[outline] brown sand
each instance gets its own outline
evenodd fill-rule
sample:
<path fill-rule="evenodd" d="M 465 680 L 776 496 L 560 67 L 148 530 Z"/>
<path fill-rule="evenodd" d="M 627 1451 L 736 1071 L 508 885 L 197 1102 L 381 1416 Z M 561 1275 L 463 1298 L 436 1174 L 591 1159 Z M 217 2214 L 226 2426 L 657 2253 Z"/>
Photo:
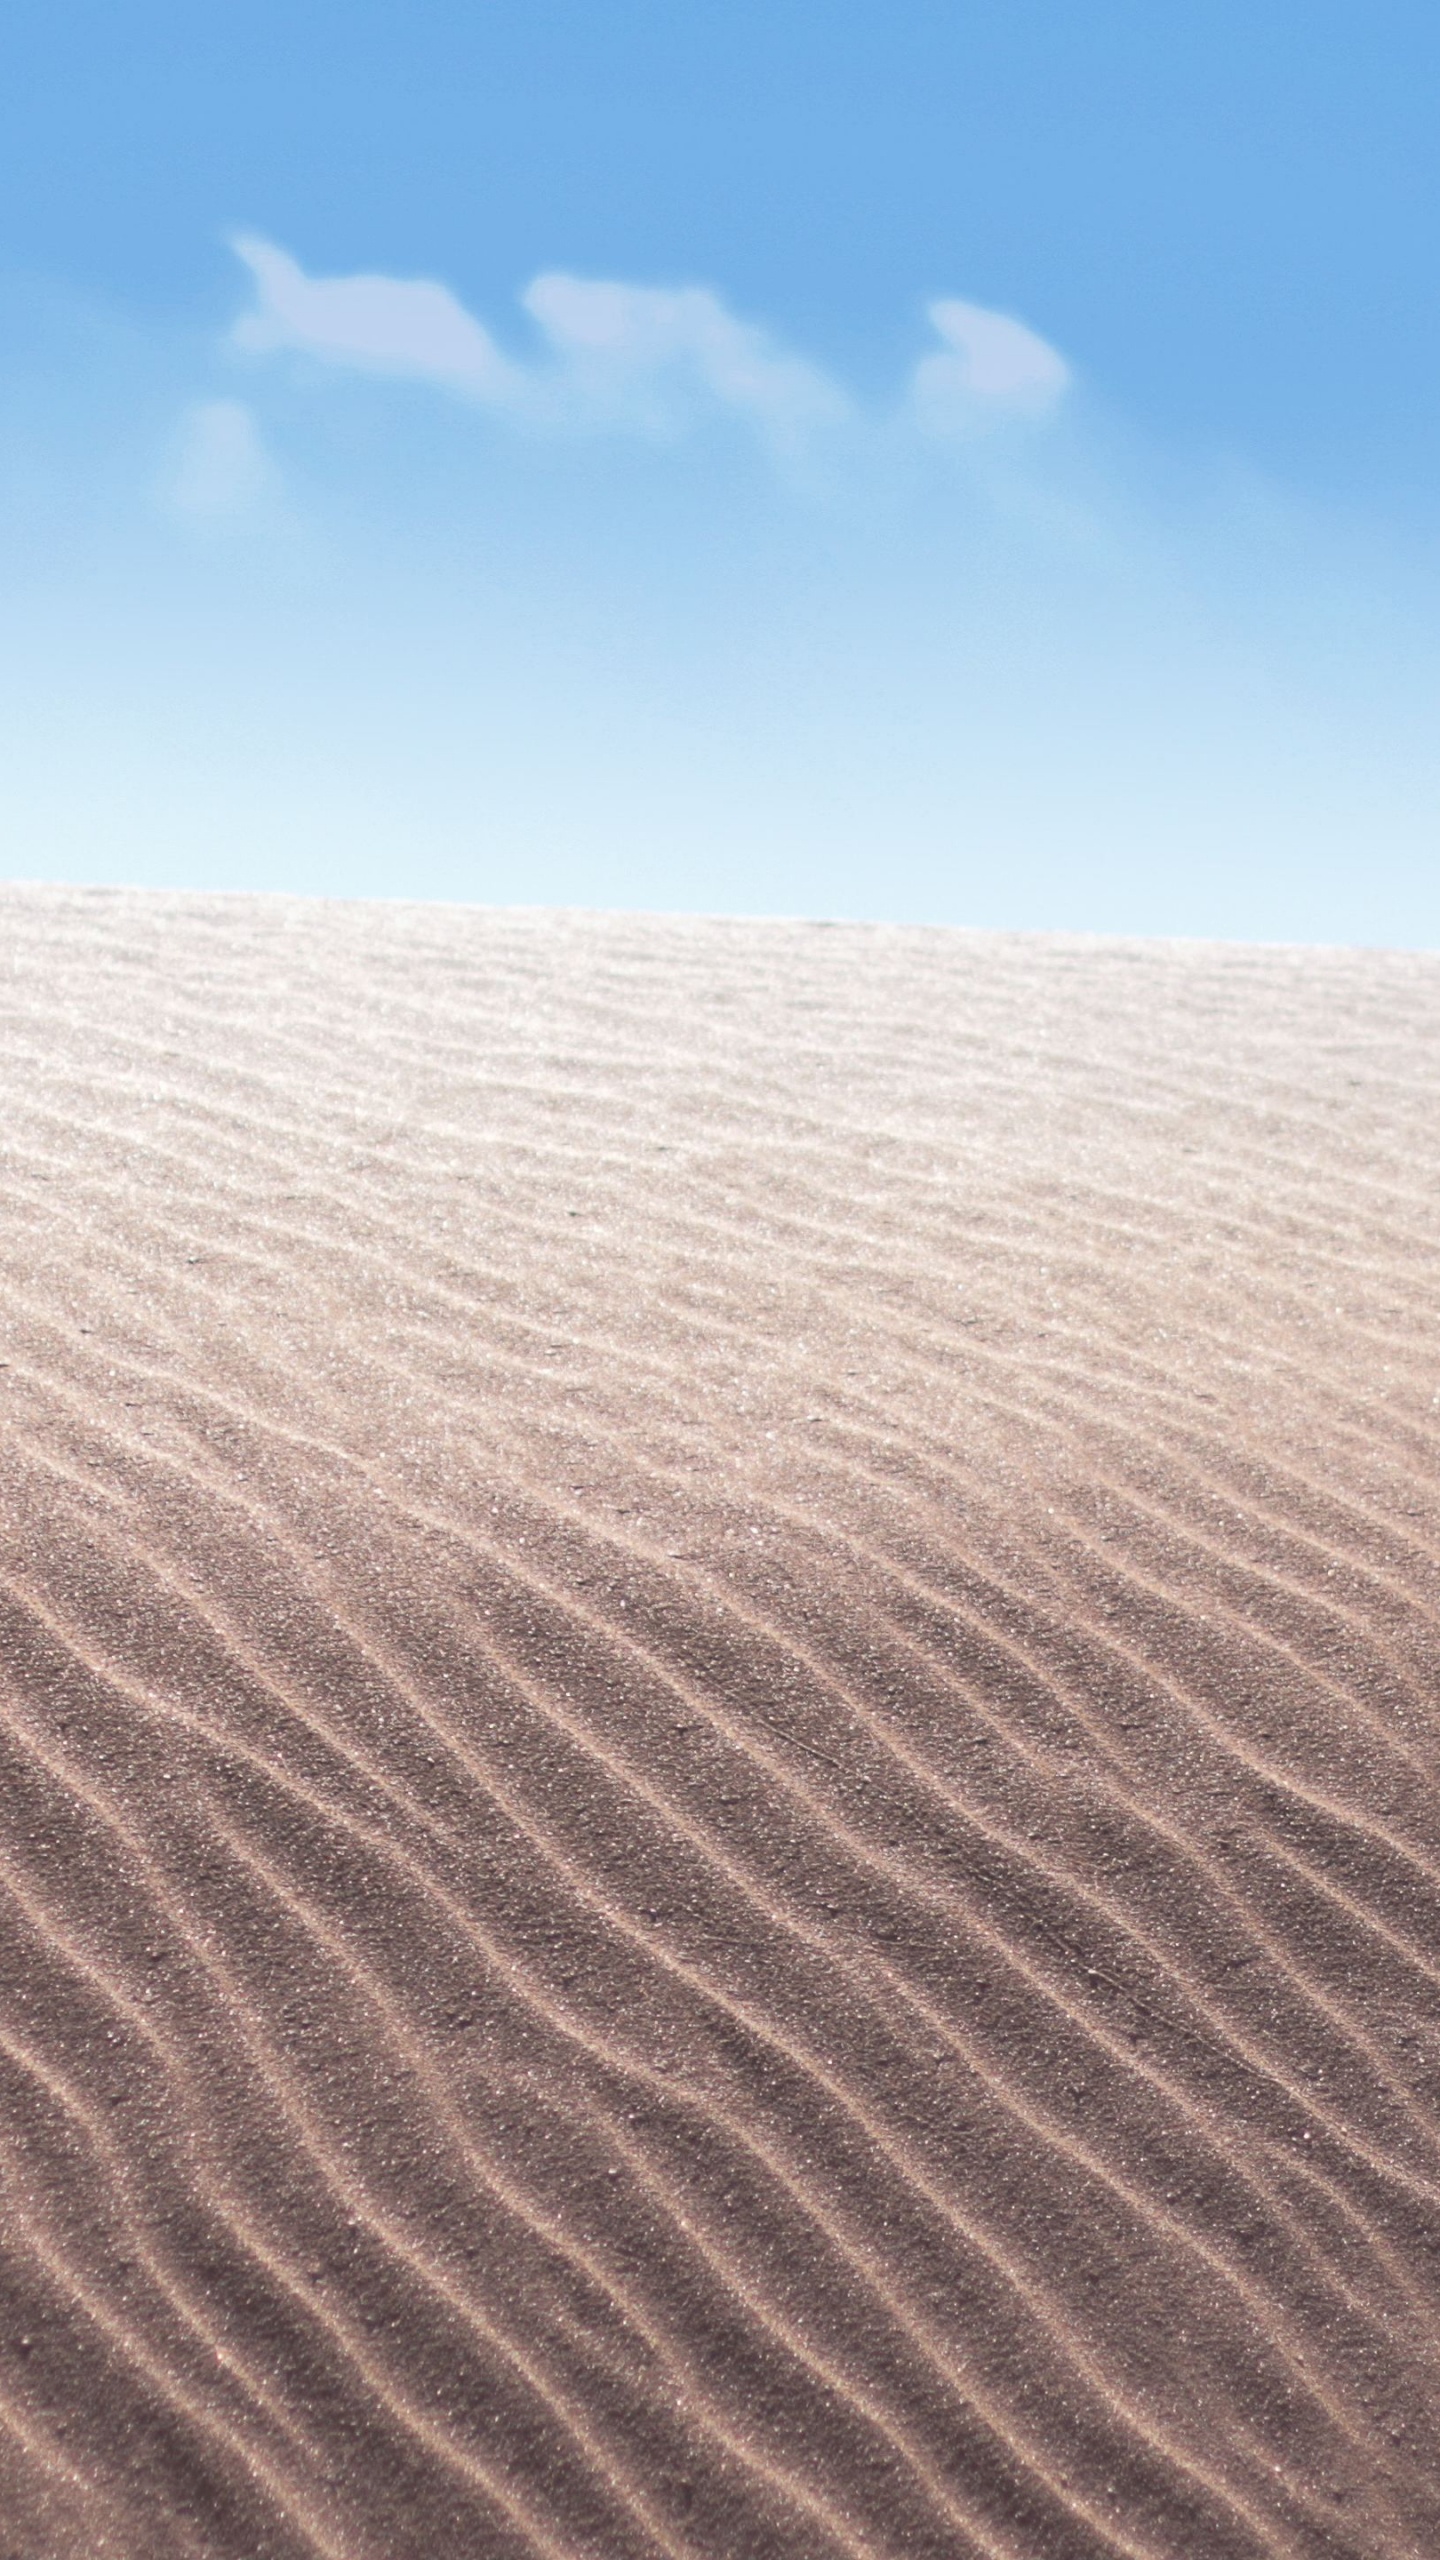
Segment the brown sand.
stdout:
<path fill-rule="evenodd" d="M 740 2560 L 1201 2560 L 1440 2553 L 1440 959 L 127 894 L 0 893 L 4 1209 L 0 1347 L 0 2554 L 300 2560 Z"/>

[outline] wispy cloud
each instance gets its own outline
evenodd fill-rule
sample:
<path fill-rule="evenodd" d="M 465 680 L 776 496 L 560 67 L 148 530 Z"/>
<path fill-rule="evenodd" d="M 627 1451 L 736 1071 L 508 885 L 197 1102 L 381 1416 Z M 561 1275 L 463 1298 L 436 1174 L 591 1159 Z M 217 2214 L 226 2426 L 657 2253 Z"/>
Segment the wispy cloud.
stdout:
<path fill-rule="evenodd" d="M 272 475 L 250 410 L 235 400 L 219 399 L 194 404 L 183 415 L 161 491 L 167 503 L 181 514 L 197 518 L 224 518 L 238 513 L 262 493 Z"/>
<path fill-rule="evenodd" d="M 742 416 L 765 434 L 785 444 L 849 413 L 846 395 L 821 369 L 779 347 L 763 329 L 737 318 L 712 291 L 701 286 L 670 290 L 551 273 L 536 278 L 521 299 L 553 349 L 554 367 L 548 380 L 570 413 L 588 422 L 671 430 L 710 404 Z"/>
<path fill-rule="evenodd" d="M 549 272 L 534 278 L 519 299 L 541 345 L 527 360 L 512 358 L 448 287 L 436 281 L 371 274 L 312 278 L 285 250 L 248 233 L 231 244 L 254 278 L 256 301 L 234 326 L 233 342 L 257 353 L 299 352 L 338 367 L 405 378 L 459 394 L 522 425 L 672 436 L 708 415 L 729 414 L 781 450 L 796 450 L 822 430 L 860 419 L 856 403 L 831 375 L 731 309 L 708 287 L 663 288 Z M 1055 406 L 1070 382 L 1069 368 L 1055 350 L 1018 320 L 968 302 L 941 299 L 928 307 L 943 348 L 920 359 L 901 404 L 901 416 L 933 436 L 965 433 L 977 420 L 1041 414 Z"/>
<path fill-rule="evenodd" d="M 523 379 L 505 360 L 486 330 L 444 285 L 428 280 L 401 280 L 374 273 L 332 278 L 310 278 L 289 254 L 254 235 L 240 235 L 231 244 L 256 281 L 256 304 L 234 327 L 235 343 L 259 352 L 297 350 L 340 366 L 419 379 L 490 402 L 510 398 Z"/>
<path fill-rule="evenodd" d="M 963 300 L 942 298 L 928 305 L 928 316 L 944 346 L 919 361 L 912 378 L 911 395 L 915 418 L 928 433 L 950 434 L 973 426 L 978 420 L 1006 414 L 1041 415 L 1054 408 L 1069 386 L 1072 375 L 1065 361 L 1045 340 L 1015 318 Z"/>
<path fill-rule="evenodd" d="M 254 278 L 257 302 L 232 331 L 236 343 L 255 352 L 298 351 L 342 367 L 405 377 L 451 391 L 531 424 L 673 434 L 708 409 L 730 411 L 776 442 L 788 443 L 848 411 L 845 396 L 820 369 L 778 347 L 763 330 L 738 318 L 707 288 L 667 290 L 553 273 L 537 276 L 520 299 L 544 346 L 530 363 L 513 362 L 451 291 L 439 282 L 373 275 L 309 278 L 290 254 L 250 234 L 232 244 Z"/>

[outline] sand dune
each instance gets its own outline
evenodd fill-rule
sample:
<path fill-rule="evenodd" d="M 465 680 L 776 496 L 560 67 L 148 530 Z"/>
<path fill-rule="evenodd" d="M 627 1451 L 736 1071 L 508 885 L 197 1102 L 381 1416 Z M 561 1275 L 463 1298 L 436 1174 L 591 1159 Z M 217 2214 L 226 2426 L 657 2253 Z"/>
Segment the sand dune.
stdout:
<path fill-rule="evenodd" d="M 0 893 L 0 1415 L 0 2551 L 122 2560 L 679 2560 L 1372 2560 L 1440 2545 L 1440 960 L 889 931 L 16 890 Z"/>

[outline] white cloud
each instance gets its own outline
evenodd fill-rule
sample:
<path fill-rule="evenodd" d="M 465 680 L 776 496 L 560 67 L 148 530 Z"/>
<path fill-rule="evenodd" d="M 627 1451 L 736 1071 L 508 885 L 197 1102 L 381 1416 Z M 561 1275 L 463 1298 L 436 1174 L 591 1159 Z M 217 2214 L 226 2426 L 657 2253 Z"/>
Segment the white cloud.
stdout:
<path fill-rule="evenodd" d="M 655 433 L 677 430 L 707 409 L 731 412 L 780 445 L 797 443 L 812 428 L 845 415 L 849 403 L 820 369 L 778 347 L 762 329 L 741 320 L 706 288 L 659 289 L 555 273 L 537 276 L 521 298 L 548 351 L 530 364 L 513 363 L 445 285 L 378 275 L 310 278 L 287 252 L 249 234 L 231 243 L 255 280 L 256 302 L 234 327 L 234 342 L 255 352 L 299 351 L 344 367 L 404 376 L 457 392 L 535 424 Z"/>
<path fill-rule="evenodd" d="M 809 430 L 844 417 L 850 404 L 822 370 L 778 347 L 762 329 L 740 320 L 707 288 L 661 289 L 552 273 L 537 277 L 521 299 L 556 351 L 556 384 L 571 409 L 598 419 L 651 428 L 675 425 L 698 406 L 714 404 L 738 413 L 781 443 L 794 442 Z"/>
<path fill-rule="evenodd" d="M 943 343 L 943 351 L 923 357 L 912 376 L 911 399 L 916 420 L 928 433 L 950 433 L 989 418 L 1018 414 L 1038 417 L 1054 407 L 1070 384 L 1070 370 L 1062 357 L 1043 339 L 1015 318 L 960 299 L 941 299 L 928 305 L 928 317 Z"/>
<path fill-rule="evenodd" d="M 379 275 L 311 279 L 287 253 L 252 235 L 234 238 L 234 251 L 251 270 L 257 289 L 256 307 L 235 324 L 236 343 L 258 351 L 299 350 L 343 366 L 416 377 L 490 401 L 509 396 L 518 378 L 485 329 L 443 285 L 427 280 L 401 280 Z"/>
<path fill-rule="evenodd" d="M 195 404 L 183 415 L 164 490 L 169 503 L 185 515 L 216 518 L 234 514 L 261 494 L 271 474 L 250 410 L 234 400 L 222 399 Z"/>
<path fill-rule="evenodd" d="M 531 426 L 660 434 L 676 432 L 709 412 L 734 415 L 778 448 L 795 451 L 817 430 L 854 417 L 853 404 L 832 377 L 732 311 L 706 287 L 659 288 L 552 272 L 537 276 L 520 297 L 544 345 L 531 361 L 514 361 L 447 287 L 437 282 L 372 275 L 309 277 L 288 253 L 250 234 L 232 243 L 254 279 L 257 300 L 232 331 L 235 342 L 255 352 L 299 351 L 341 367 L 406 377 L 458 393 Z M 911 378 L 903 416 L 929 434 L 951 434 L 988 419 L 1036 416 L 1053 407 L 1069 383 L 1069 368 L 1055 350 L 1018 320 L 961 300 L 944 299 L 928 306 L 943 349 L 922 358 Z"/>

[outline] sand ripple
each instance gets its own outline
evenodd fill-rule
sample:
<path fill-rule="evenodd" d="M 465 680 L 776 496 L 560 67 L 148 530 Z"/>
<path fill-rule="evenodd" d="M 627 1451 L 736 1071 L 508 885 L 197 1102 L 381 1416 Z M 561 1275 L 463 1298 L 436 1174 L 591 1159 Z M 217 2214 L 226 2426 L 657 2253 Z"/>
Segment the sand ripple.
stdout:
<path fill-rule="evenodd" d="M 922 932 L 15 890 L 0 893 L 0 2458 L 9 2552 L 138 2560 L 681 2560 L 1372 2560 L 1440 2551 L 1440 961 L 1408 956 L 1027 940 Z"/>

